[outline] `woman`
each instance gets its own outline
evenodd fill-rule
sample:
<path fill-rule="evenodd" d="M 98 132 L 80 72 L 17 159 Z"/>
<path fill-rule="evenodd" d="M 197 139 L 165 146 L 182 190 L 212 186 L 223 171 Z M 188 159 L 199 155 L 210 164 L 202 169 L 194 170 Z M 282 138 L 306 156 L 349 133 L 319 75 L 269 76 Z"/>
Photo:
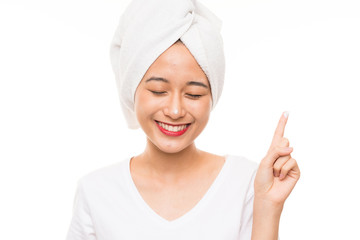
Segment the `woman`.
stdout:
<path fill-rule="evenodd" d="M 198 2 L 181 0 L 134 0 L 124 13 L 114 37 L 111 50 L 112 62 L 119 90 L 121 102 L 129 127 L 134 128 L 140 126 L 147 136 L 147 144 L 143 153 L 84 176 L 79 182 L 73 217 L 67 238 L 68 240 L 83 239 L 111 240 L 127 239 L 278 239 L 279 222 L 283 204 L 299 178 L 300 172 L 296 162 L 291 156 L 292 148 L 283 136 L 288 114 L 284 113 L 281 117 L 269 150 L 259 166 L 243 157 L 231 156 L 220 156 L 197 149 L 194 142 L 206 125 L 211 112 L 221 93 L 224 71 L 223 52 L 218 20 L 211 12 Z"/>

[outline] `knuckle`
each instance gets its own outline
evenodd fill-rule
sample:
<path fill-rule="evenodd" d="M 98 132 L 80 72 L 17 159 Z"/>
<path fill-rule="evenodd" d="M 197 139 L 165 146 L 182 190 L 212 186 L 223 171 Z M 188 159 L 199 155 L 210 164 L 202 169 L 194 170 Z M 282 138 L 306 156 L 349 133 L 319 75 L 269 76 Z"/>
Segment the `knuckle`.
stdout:
<path fill-rule="evenodd" d="M 283 166 L 284 167 L 280 170 L 283 172 L 288 172 L 291 168 L 287 165 Z"/>
<path fill-rule="evenodd" d="M 286 163 L 287 162 L 290 160 L 291 160 L 291 155 L 290 154 L 283 157 Z"/>
<path fill-rule="evenodd" d="M 274 165 L 273 168 L 275 172 L 279 172 L 281 170 L 281 166 L 279 165 Z"/>
<path fill-rule="evenodd" d="M 282 169 L 283 170 L 287 172 L 291 170 L 296 164 L 296 163 L 295 159 L 291 158 L 288 160 L 288 164 L 284 165 Z"/>

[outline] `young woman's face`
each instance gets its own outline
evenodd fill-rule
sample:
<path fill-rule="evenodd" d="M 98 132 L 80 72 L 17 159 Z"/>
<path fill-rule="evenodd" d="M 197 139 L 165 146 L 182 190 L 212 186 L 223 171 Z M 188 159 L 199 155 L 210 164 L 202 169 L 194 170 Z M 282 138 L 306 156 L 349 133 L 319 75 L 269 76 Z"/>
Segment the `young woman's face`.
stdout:
<path fill-rule="evenodd" d="M 150 141 L 149 142 L 164 152 L 171 153 L 179 152 L 192 144 L 197 136 L 202 132 L 208 121 L 211 109 L 212 101 L 210 86 L 206 76 L 194 58 L 185 46 L 180 42 L 173 45 L 162 54 L 150 67 L 143 78 L 136 91 L 135 98 L 135 110 L 138 121 Z"/>

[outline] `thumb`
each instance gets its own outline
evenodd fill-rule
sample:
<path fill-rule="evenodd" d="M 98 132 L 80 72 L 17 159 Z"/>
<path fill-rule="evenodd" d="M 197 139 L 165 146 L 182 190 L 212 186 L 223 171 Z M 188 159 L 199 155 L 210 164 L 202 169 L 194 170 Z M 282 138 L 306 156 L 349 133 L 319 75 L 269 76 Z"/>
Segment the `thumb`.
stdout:
<path fill-rule="evenodd" d="M 267 154 L 263 159 L 261 162 L 261 165 L 266 166 L 264 167 L 272 168 L 275 162 L 278 158 L 282 156 L 286 156 L 290 154 L 293 150 L 293 148 L 291 147 L 281 147 L 277 146 L 270 149 Z"/>

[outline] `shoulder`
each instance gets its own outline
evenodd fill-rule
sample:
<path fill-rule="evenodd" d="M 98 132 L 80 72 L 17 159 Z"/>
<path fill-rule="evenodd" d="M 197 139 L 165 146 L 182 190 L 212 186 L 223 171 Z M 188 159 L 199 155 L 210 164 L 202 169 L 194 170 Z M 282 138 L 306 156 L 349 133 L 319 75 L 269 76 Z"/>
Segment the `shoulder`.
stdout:
<path fill-rule="evenodd" d="M 116 198 L 118 202 L 120 202 L 128 198 L 129 194 L 128 195 L 129 184 L 128 177 L 126 174 L 126 168 L 128 161 L 125 160 L 114 163 L 110 165 L 105 166 L 92 171 L 86 174 L 79 179 L 77 183 L 77 201 L 86 204 L 87 208 L 91 210 L 92 214 L 96 212 L 102 214 L 108 211 L 112 211 L 114 209 L 112 207 Z"/>
<path fill-rule="evenodd" d="M 78 181 L 78 185 L 82 188 L 89 190 L 98 188 L 102 188 L 106 186 L 116 185 L 120 184 L 125 181 L 124 180 L 128 159 L 124 159 L 124 160 L 99 168 L 88 173 L 82 176 Z"/>
<path fill-rule="evenodd" d="M 234 177 L 236 180 L 240 181 L 244 181 L 246 182 L 252 179 L 255 175 L 258 168 L 258 163 L 247 158 L 242 156 L 232 155 L 226 155 L 226 158 L 229 175 Z"/>
<path fill-rule="evenodd" d="M 245 171 L 256 171 L 258 167 L 258 163 L 245 157 L 237 155 L 226 155 L 226 161 L 227 161 L 235 168 L 239 168 Z"/>

